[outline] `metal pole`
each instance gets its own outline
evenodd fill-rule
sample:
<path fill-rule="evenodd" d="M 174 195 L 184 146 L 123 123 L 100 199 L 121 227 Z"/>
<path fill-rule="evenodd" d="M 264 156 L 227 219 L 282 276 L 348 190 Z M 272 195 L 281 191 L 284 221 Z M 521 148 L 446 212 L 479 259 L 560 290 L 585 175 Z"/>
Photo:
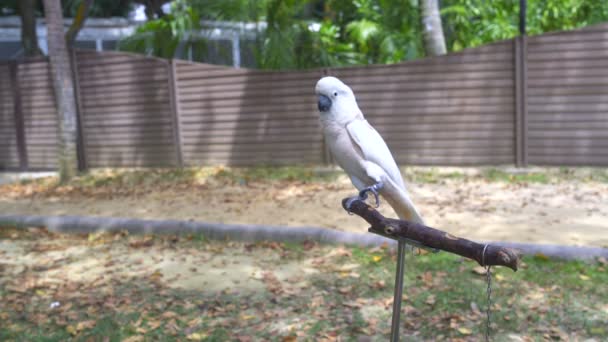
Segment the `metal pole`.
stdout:
<path fill-rule="evenodd" d="M 404 241 L 398 240 L 397 261 L 396 277 L 395 281 L 394 296 L 392 317 L 391 330 L 391 342 L 399 342 L 399 332 L 400 314 L 402 297 L 404 273 L 405 255 L 406 244 Z"/>

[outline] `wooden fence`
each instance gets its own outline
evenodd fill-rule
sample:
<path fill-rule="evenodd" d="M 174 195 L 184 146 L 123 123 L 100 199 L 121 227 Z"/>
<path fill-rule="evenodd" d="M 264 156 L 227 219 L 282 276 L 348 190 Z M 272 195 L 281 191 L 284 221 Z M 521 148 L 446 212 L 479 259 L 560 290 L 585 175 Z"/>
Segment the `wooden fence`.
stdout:
<path fill-rule="evenodd" d="M 351 86 L 366 117 L 385 138 L 399 164 L 420 165 L 608 165 L 608 23 L 579 30 L 531 37 L 522 37 L 448 55 L 391 65 L 278 72 L 240 69 L 174 60 L 166 60 L 116 52 L 75 51 L 74 70 L 79 111 L 81 164 L 85 168 L 118 167 L 194 166 L 198 165 L 317 164 L 331 163 L 319 128 L 314 89 L 315 82 L 324 75 L 336 75 Z M 30 59 L 0 65 L 0 168 L 28 170 L 52 169 L 56 167 L 57 122 L 48 64 L 45 59 Z"/>

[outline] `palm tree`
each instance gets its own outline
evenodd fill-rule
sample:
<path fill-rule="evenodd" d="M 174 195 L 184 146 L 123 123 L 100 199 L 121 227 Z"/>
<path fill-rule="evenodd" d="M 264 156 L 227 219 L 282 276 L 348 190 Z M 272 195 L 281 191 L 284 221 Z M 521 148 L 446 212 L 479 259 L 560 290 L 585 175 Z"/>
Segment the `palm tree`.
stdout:
<path fill-rule="evenodd" d="M 48 52 L 51 69 L 51 76 L 54 88 L 58 116 L 59 128 L 59 150 L 58 161 L 59 167 L 60 179 L 63 183 L 73 177 L 77 172 L 78 168 L 77 145 L 77 128 L 76 105 L 70 59 L 64 34 L 62 9 L 60 0 L 44 0 L 45 14 L 47 29 Z"/>

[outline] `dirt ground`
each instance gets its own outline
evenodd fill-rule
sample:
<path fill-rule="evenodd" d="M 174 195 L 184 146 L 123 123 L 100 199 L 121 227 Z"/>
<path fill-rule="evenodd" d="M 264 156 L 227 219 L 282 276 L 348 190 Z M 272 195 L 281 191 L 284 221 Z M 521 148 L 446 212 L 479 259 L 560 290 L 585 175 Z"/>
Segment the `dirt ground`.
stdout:
<path fill-rule="evenodd" d="M 341 176 L 331 181 L 259 181 L 242 184 L 207 181 L 196 184 L 181 184 L 169 187 L 146 186 L 139 191 L 106 193 L 99 197 L 90 192 L 84 193 L 68 191 L 37 196 L 35 189 L 0 186 L 0 213 L 36 215 L 80 215 L 190 220 L 225 223 L 293 226 L 310 226 L 331 228 L 345 231 L 366 233 L 367 225 L 358 216 L 350 216 L 341 209 L 342 198 L 356 194 L 347 177 Z M 455 235 L 481 241 L 503 241 L 608 247 L 608 183 L 576 179 L 545 182 L 513 182 L 487 179 L 482 177 L 445 177 L 435 181 L 407 181 L 410 193 L 428 225 L 445 230 Z M 380 210 L 386 215 L 395 216 L 389 206 L 383 201 Z"/>

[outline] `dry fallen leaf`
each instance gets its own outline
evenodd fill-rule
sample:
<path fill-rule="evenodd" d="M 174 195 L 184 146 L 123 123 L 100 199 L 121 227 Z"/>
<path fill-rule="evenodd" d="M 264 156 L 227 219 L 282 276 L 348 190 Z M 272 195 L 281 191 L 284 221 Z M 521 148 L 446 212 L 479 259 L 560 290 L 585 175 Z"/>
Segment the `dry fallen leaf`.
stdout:
<path fill-rule="evenodd" d="M 472 269 L 473 274 L 474 273 L 480 275 L 486 275 L 487 271 L 486 268 L 485 268 L 481 266 L 477 266 Z"/>
<path fill-rule="evenodd" d="M 456 330 L 458 330 L 458 332 L 464 335 L 468 335 L 472 334 L 472 331 L 469 329 L 465 327 L 460 327 Z"/>
<path fill-rule="evenodd" d="M 132 336 L 126 339 L 122 340 L 122 342 L 139 342 L 144 341 L 144 337 L 140 335 L 134 335 L 136 336 Z"/>

